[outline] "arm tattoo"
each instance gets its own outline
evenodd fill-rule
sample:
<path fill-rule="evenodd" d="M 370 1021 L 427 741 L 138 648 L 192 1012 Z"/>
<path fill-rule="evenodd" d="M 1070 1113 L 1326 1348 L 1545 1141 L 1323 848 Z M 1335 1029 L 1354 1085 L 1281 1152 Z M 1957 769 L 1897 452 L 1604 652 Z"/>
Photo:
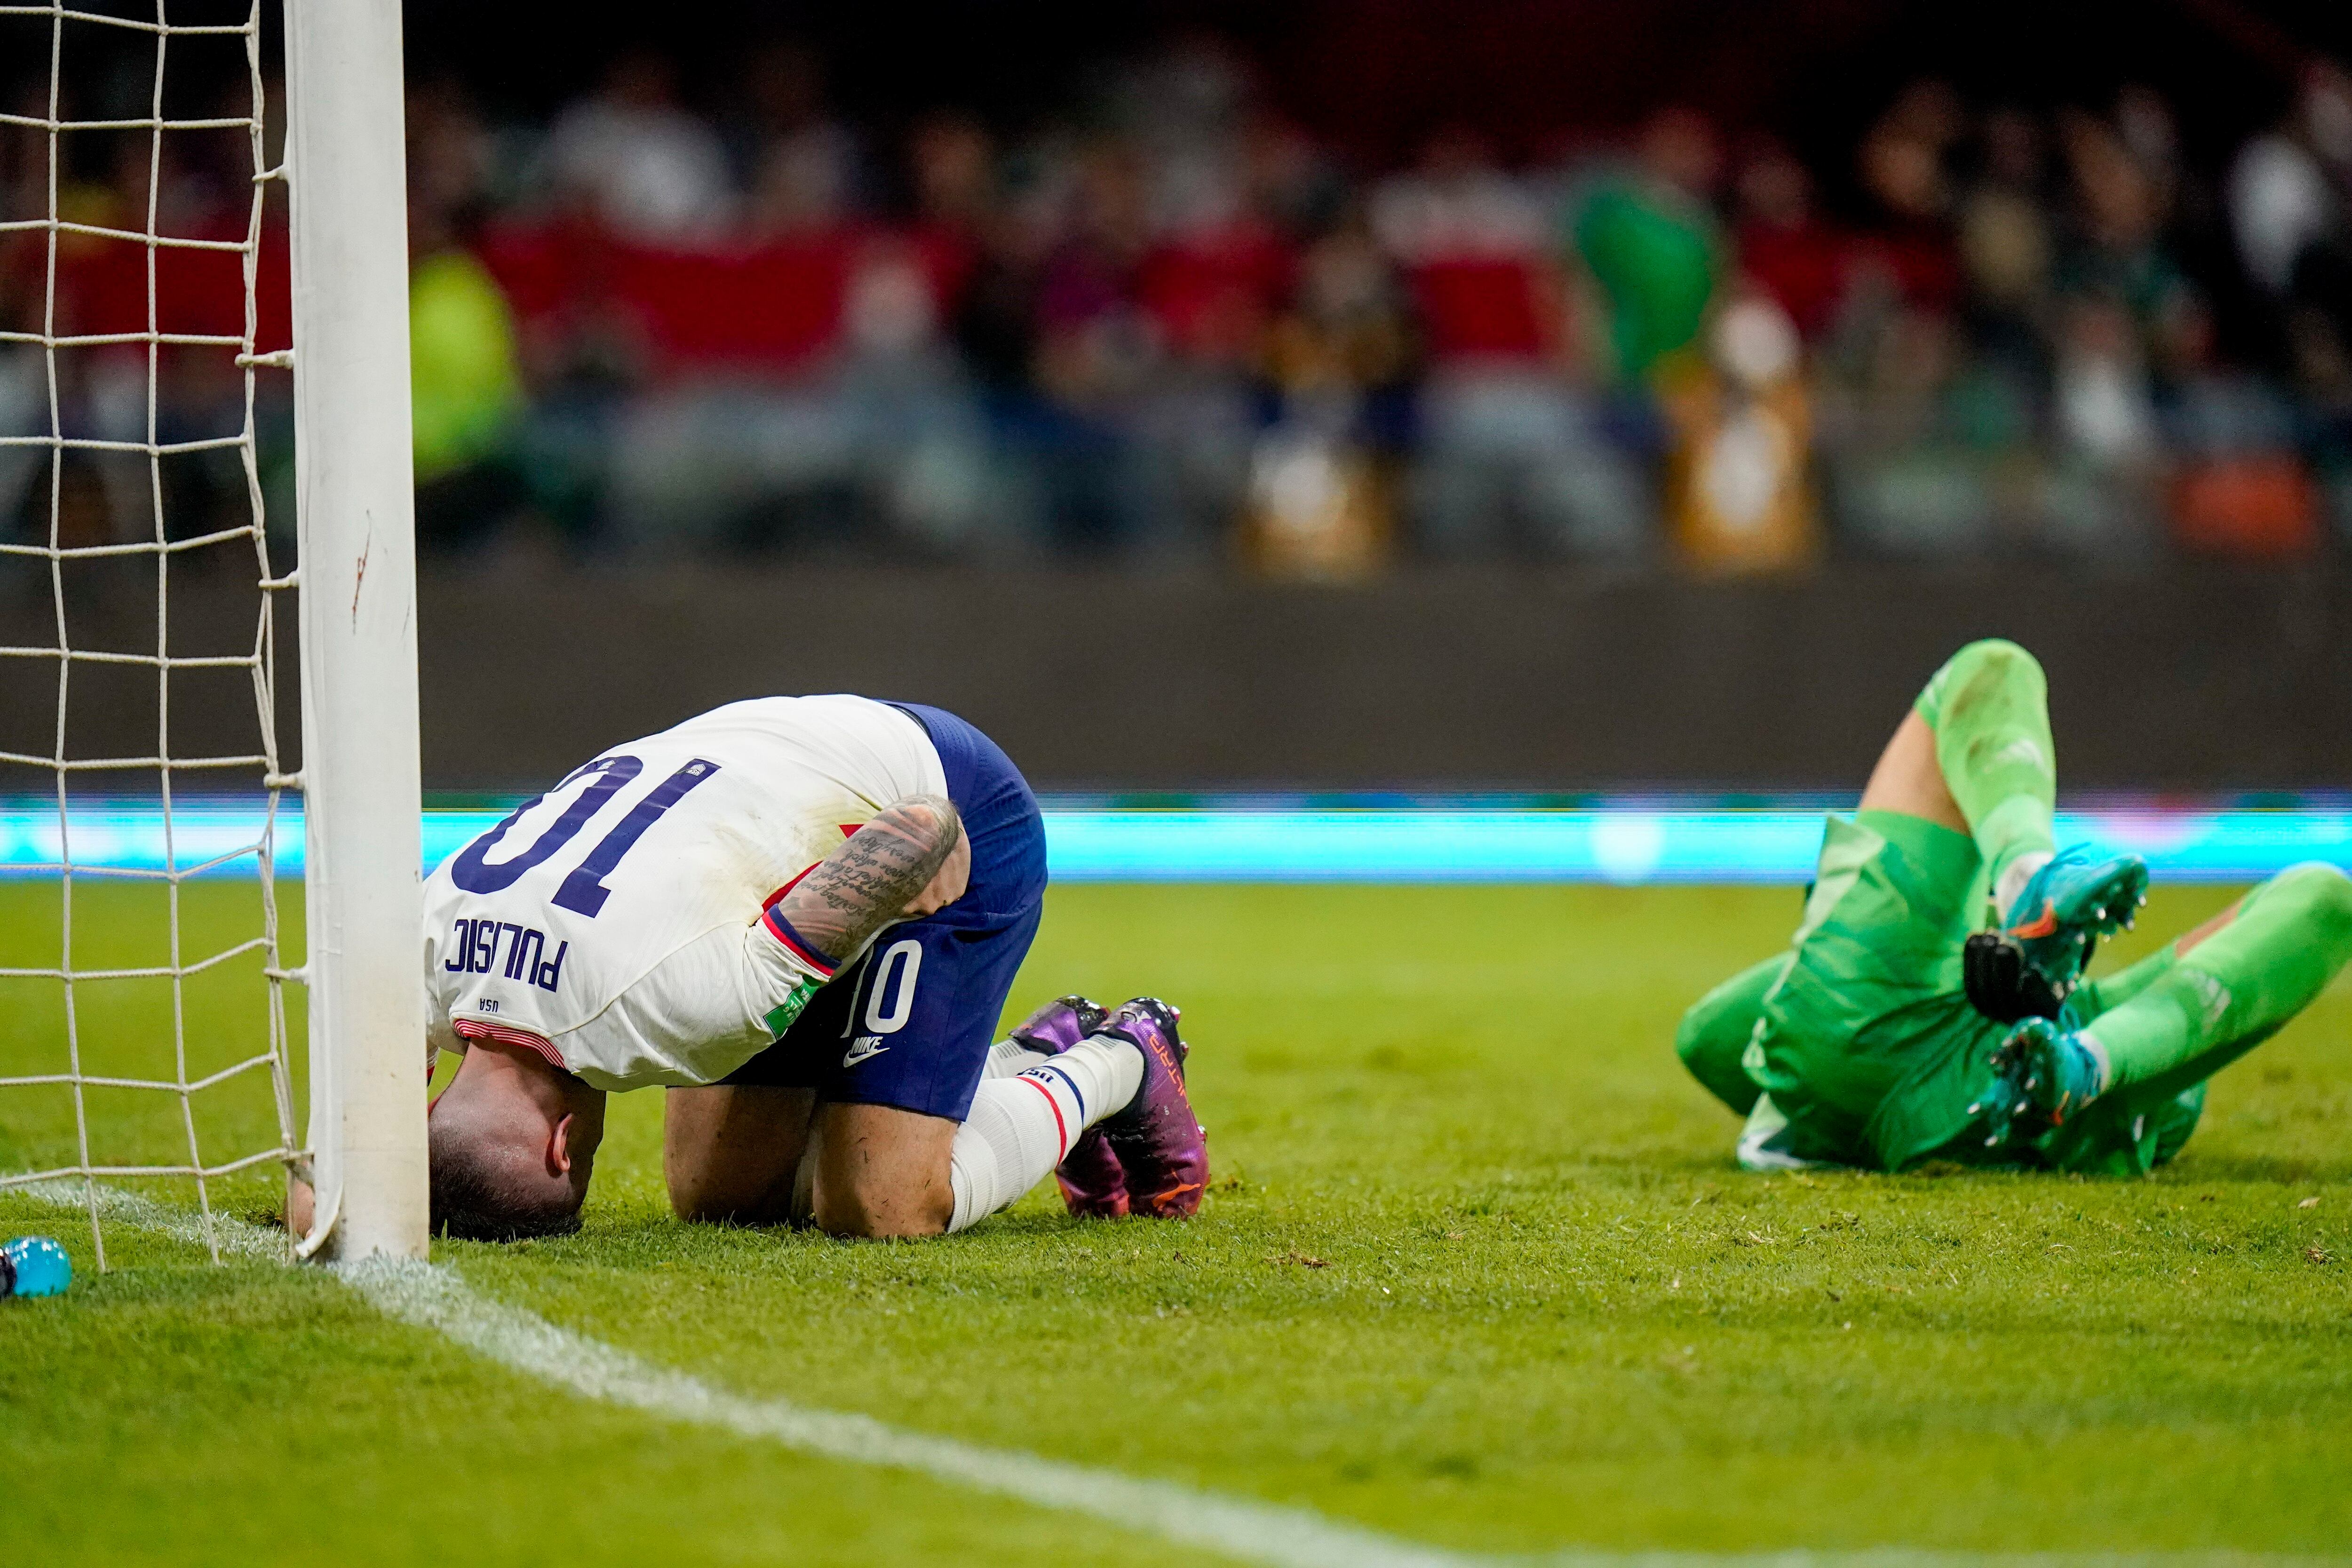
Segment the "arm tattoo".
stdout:
<path fill-rule="evenodd" d="M 943 797 L 919 795 L 899 800 L 859 828 L 844 845 L 800 882 L 782 900 L 780 912 L 793 930 L 836 962 L 846 962 L 885 926 L 901 918 L 901 912 L 928 885 L 957 844 L 962 829 L 954 806 Z"/>

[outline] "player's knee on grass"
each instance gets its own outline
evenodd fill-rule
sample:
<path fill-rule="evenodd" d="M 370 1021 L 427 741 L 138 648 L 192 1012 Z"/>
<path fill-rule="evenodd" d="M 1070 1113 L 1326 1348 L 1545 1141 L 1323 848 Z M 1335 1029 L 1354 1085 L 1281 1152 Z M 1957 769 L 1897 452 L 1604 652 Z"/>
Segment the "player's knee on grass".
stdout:
<path fill-rule="evenodd" d="M 663 1164 L 666 1187 L 676 1216 L 690 1223 L 766 1225 L 789 1222 L 797 1171 L 807 1142 L 813 1092 L 807 1089 L 761 1086 L 712 1086 L 668 1089 L 665 1094 Z"/>
<path fill-rule="evenodd" d="M 955 1211 L 950 1170 L 952 1146 L 959 1122 L 884 1106 L 833 1103 L 821 1110 L 811 1219 L 817 1228 L 835 1237 L 881 1239 L 944 1235 Z"/>
<path fill-rule="evenodd" d="M 812 1223 L 826 1235 L 846 1239 L 904 1239 L 944 1235 L 953 1213 L 952 1193 L 943 1179 L 933 1193 L 920 1190 L 911 1193 L 887 1185 L 836 1182 L 828 1185 L 821 1176 L 816 1186 Z"/>

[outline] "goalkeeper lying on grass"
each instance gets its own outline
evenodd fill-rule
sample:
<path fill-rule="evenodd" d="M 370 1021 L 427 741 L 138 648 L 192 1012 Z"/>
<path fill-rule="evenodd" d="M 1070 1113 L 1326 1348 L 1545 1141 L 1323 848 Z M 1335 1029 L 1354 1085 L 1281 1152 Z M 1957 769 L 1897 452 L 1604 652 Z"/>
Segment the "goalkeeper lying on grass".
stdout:
<path fill-rule="evenodd" d="M 2023 648 L 1990 640 L 1965 647 L 1931 679 L 1882 754 L 1852 818 L 1832 816 L 1792 948 L 1731 978 L 1692 1006 L 1676 1036 L 1677 1054 L 1704 1086 L 1748 1120 L 1738 1157 L 1750 1170 L 1828 1163 L 1893 1171 L 1932 1158 L 2123 1174 L 2143 1173 L 2177 1154 L 2200 1119 L 2207 1079 L 2274 1033 L 2317 995 L 2352 955 L 2352 879 L 2329 864 L 2292 867 L 2160 952 L 2095 983 L 2080 979 L 2096 939 L 2129 923 L 2145 897 L 2147 868 L 2136 857 L 2102 858 L 2082 845 L 2053 854 L 2054 756 L 2042 670 Z"/>

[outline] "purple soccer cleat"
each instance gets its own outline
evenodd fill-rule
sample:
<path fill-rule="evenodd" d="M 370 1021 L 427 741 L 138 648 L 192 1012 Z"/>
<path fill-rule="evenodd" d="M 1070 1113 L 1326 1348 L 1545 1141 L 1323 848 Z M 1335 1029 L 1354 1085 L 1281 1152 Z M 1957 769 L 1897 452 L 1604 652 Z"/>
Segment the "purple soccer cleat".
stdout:
<path fill-rule="evenodd" d="M 1129 1214 L 1129 1198 L 1123 1169 L 1098 1127 L 1086 1130 L 1069 1149 L 1055 1173 L 1068 1213 L 1080 1217 L 1120 1218 Z M 1100 1030 L 1108 1015 L 1087 998 L 1071 994 L 1044 1005 L 1011 1032 L 1010 1037 L 1025 1048 L 1049 1056 L 1058 1055 Z"/>
<path fill-rule="evenodd" d="M 1026 1049 L 1047 1055 L 1057 1055 L 1098 1032 L 1108 1016 L 1108 1011 L 1083 995 L 1066 994 L 1043 1005 L 1009 1032 L 1009 1037 Z"/>
<path fill-rule="evenodd" d="M 1136 1044 L 1144 1058 L 1144 1074 L 1139 1092 L 1129 1106 L 1098 1124 L 1125 1173 L 1131 1213 L 1161 1218 L 1186 1218 L 1196 1213 L 1210 1178 L 1205 1133 L 1193 1112 L 1185 1083 L 1185 1063 L 1189 1049 L 1179 1035 L 1180 1009 L 1156 998 L 1138 997 L 1117 1008 L 1098 1031 Z"/>

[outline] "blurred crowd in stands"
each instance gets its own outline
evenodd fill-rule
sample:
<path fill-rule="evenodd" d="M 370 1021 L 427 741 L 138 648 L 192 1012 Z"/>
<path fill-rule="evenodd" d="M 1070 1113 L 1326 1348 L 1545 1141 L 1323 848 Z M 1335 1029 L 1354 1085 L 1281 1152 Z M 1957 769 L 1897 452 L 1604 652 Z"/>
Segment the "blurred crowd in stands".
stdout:
<path fill-rule="evenodd" d="M 2170 104 L 2147 88 L 2055 112 L 1971 102 L 1933 79 L 1903 87 L 1837 169 L 1685 107 L 1664 108 L 1619 139 L 1507 168 L 1473 130 L 1438 131 L 1405 167 L 1353 168 L 1267 108 L 1244 63 L 1212 44 L 1189 44 L 1106 76 L 1098 100 L 1013 136 L 948 111 L 885 132 L 836 116 L 816 54 L 782 43 L 748 50 L 727 89 L 689 107 L 671 60 L 631 51 L 548 124 L 493 125 L 454 83 L 418 82 L 409 103 L 414 378 L 420 523 L 429 545 L 464 549 L 529 532 L 586 552 L 792 551 L 859 558 L 1113 557 L 1169 563 L 1238 560 L 1276 574 L 1346 578 L 1405 560 L 1570 559 L 1771 570 L 1835 554 L 2140 562 L 2179 552 L 2298 558 L 2352 542 L 2352 78 L 2315 66 L 2279 121 L 2211 169 L 2190 168 Z M 65 235 L 53 307 L 40 233 L 0 233 L 0 328 L 116 331 L 146 310 L 145 248 Z M 158 197 L 165 233 L 241 237 L 247 219 L 240 132 L 183 134 Z M 90 433 L 145 438 L 144 351 L 63 355 L 61 420 Z M 236 411 L 243 387 L 230 363 L 188 350 L 163 378 L 157 428 L 197 437 Z M 151 154 L 146 137 L 61 193 L 65 216 L 142 227 Z M 236 256 L 168 254 L 157 307 L 178 330 L 219 330 Z M 85 533 L 145 530 L 145 472 L 93 460 L 74 484 Z M 48 429 L 48 379 L 38 349 L 0 342 L 0 428 Z M 42 210 L 46 154 L 28 133 L 0 162 L 10 218 Z M 0 509 L 47 518 L 30 451 L 0 447 Z M 283 342 L 282 253 L 264 247 L 263 347 Z"/>

